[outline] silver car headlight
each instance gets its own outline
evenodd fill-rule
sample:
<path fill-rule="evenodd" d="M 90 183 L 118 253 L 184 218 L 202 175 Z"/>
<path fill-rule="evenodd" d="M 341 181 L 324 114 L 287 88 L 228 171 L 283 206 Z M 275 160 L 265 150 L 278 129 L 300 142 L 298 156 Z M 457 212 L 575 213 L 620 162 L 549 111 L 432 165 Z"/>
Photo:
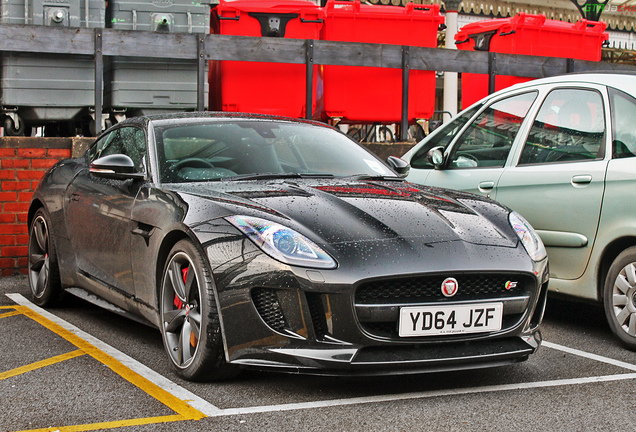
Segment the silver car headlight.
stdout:
<path fill-rule="evenodd" d="M 544 245 L 542 241 L 530 224 L 519 214 L 513 211 L 509 216 L 509 221 L 527 252 L 534 261 L 541 261 L 547 257 L 547 253 Z"/>
<path fill-rule="evenodd" d="M 255 217 L 237 215 L 224 218 L 243 233 L 261 249 L 276 260 L 292 265 L 315 268 L 336 268 L 336 263 L 334 259 L 308 238 L 290 228 L 274 222 Z"/>

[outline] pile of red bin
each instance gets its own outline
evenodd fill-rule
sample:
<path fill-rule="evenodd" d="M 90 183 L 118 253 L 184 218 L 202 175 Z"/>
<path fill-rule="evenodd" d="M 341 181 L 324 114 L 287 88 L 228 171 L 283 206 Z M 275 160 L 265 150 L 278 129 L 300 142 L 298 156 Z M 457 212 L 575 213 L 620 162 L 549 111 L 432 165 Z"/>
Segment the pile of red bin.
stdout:
<path fill-rule="evenodd" d="M 438 30 L 444 19 L 437 4 L 419 5 L 408 3 L 406 7 L 362 4 L 358 1 L 328 1 L 323 9 L 308 0 L 222 0 L 213 11 L 211 23 L 213 33 L 225 35 L 286 38 L 436 47 Z M 457 48 L 467 50 L 482 50 L 501 53 L 536 55 L 600 61 L 602 43 L 608 39 L 605 23 L 582 20 L 576 23 L 547 20 L 545 16 L 520 13 L 511 18 L 485 20 L 465 25 L 456 35 Z M 399 123 L 401 119 L 402 70 L 376 67 L 317 65 L 314 70 L 312 117 L 324 120 L 337 119 L 345 123 Z M 294 117 L 306 117 L 305 84 L 305 64 L 293 64 L 229 61 L 216 61 L 210 63 L 210 109 L 217 110 L 273 114 Z M 409 71 L 409 100 L 408 119 L 410 123 L 432 117 L 435 104 L 435 71 Z M 467 107 L 488 94 L 488 76 L 463 73 L 462 78 L 462 106 Z M 495 86 L 496 90 L 531 79 L 498 75 Z"/>
<path fill-rule="evenodd" d="M 305 0 L 237 0 L 223 1 L 214 9 L 212 19 L 212 32 L 224 35 L 273 37 L 437 47 L 437 30 L 444 20 L 439 11 L 439 5 L 415 5 L 410 3 L 405 7 L 360 4 L 359 0 L 351 2 L 329 0 L 324 8 Z M 215 110 L 263 113 L 305 118 L 305 65 L 276 63 L 222 61 L 212 62 L 210 70 L 210 107 Z M 313 116 L 321 119 L 336 118 L 347 123 L 398 123 L 401 118 L 401 71 L 397 69 L 317 65 L 314 71 L 314 97 Z M 431 71 L 411 71 L 409 79 L 409 121 L 428 118 L 433 114 L 435 95 L 435 73 Z"/>
<path fill-rule="evenodd" d="M 513 17 L 480 21 L 463 26 L 455 36 L 457 47 L 462 50 L 474 50 L 510 54 L 518 54 L 555 57 L 594 61 L 600 61 L 602 44 L 610 37 L 605 31 L 607 23 L 590 21 L 583 19 L 575 23 L 546 19 L 545 15 L 519 13 Z M 488 75 L 463 73 L 462 78 L 462 107 L 467 107 L 488 94 Z M 532 79 L 512 76 L 497 76 L 495 80 L 495 91 Z"/>

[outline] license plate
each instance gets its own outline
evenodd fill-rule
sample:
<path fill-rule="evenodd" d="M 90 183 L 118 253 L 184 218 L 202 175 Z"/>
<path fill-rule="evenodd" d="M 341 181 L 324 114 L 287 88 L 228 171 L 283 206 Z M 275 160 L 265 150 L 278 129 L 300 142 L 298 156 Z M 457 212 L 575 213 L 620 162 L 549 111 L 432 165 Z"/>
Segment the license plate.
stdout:
<path fill-rule="evenodd" d="M 404 307 L 400 309 L 399 330 L 399 336 L 404 337 L 441 335 L 463 333 L 471 333 L 488 332 L 502 330 L 503 303 L 481 303 L 468 305 L 451 305 Z"/>

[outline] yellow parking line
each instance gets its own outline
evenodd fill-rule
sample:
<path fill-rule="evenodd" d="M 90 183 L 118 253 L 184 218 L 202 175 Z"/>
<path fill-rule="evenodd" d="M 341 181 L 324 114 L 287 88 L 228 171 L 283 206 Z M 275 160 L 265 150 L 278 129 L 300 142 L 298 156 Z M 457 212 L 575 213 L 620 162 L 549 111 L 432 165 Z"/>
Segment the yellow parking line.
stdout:
<path fill-rule="evenodd" d="M 1 314 L 0 315 L 0 319 L 2 318 L 13 317 L 11 316 L 21 315 L 22 313 L 18 311 L 11 311 L 13 312 L 9 312 Z"/>
<path fill-rule="evenodd" d="M 206 417 L 202 413 L 145 378 L 130 369 L 114 358 L 57 324 L 44 317 L 25 306 L 18 305 L 15 309 L 20 311 L 27 316 L 71 343 L 90 356 L 107 366 L 116 373 L 162 403 L 181 415 L 187 419 L 200 419 Z"/>
<path fill-rule="evenodd" d="M 0 319 L 2 318 L 6 318 L 22 314 L 22 312 L 15 310 L 16 308 L 12 306 L 0 306 L 0 310 L 10 310 L 12 311 L 0 314 Z"/>
<path fill-rule="evenodd" d="M 8 371 L 0 373 L 0 380 L 12 377 L 31 371 L 36 370 L 41 368 L 68 360 L 86 354 L 81 350 L 77 350 L 72 352 L 71 352 L 40 361 Z"/>
<path fill-rule="evenodd" d="M 126 420 L 80 425 L 35 429 L 20 431 L 18 432 L 79 432 L 109 429 L 123 427 L 147 425 L 187 420 L 180 415 L 173 415 L 171 416 L 163 416 Z"/>
<path fill-rule="evenodd" d="M 146 393 L 177 413 L 176 415 L 161 416 L 96 423 L 39 429 L 20 432 L 60 431 L 61 432 L 76 432 L 109 429 L 122 427 L 154 424 L 188 420 L 199 420 L 208 416 L 201 412 L 144 377 L 130 369 L 119 361 L 58 324 L 39 314 L 27 306 L 17 305 L 10 307 L 0 307 L 0 309 L 13 309 L 13 311 L 0 315 L 0 318 L 18 315 L 25 315 L 77 347 L 78 350 L 5 372 L 0 374 L 0 380 L 14 376 L 82 355 L 89 355 Z"/>

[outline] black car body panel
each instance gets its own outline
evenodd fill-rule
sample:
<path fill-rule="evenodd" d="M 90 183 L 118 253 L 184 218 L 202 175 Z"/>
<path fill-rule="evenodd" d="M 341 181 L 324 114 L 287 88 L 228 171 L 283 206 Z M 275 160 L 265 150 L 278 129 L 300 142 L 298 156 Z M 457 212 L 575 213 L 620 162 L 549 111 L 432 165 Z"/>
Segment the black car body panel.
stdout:
<path fill-rule="evenodd" d="M 160 328 L 159 289 L 168 251 L 180 239 L 189 238 L 205 257 L 213 278 L 227 363 L 254 367 L 327 374 L 384 374 L 470 368 L 504 364 L 524 360 L 541 344 L 540 325 L 548 279 L 547 260 L 532 261 L 508 220 L 510 210 L 490 200 L 470 194 L 410 184 L 396 178 L 365 180 L 361 177 L 265 179 L 172 183 L 160 181 L 153 143 L 152 116 L 123 123 L 143 127 L 149 143 L 146 179 L 99 179 L 90 172 L 91 150 L 85 157 L 63 161 L 49 171 L 33 196 L 30 219 L 38 207 L 44 207 L 51 219 L 51 234 L 58 256 L 62 286 L 83 289 Z M 479 304 L 493 299 L 503 303 L 503 329 L 494 332 L 401 338 L 397 333 L 397 319 L 400 308 L 411 305 L 446 304 Z M 262 218 L 282 225 L 302 234 L 334 258 L 337 268 L 321 269 L 286 264 L 270 256 L 225 218 L 236 215 Z M 457 279 L 461 292 L 451 300 L 441 295 L 440 284 L 449 276 Z M 321 128 L 312 122 L 297 122 Z"/>

